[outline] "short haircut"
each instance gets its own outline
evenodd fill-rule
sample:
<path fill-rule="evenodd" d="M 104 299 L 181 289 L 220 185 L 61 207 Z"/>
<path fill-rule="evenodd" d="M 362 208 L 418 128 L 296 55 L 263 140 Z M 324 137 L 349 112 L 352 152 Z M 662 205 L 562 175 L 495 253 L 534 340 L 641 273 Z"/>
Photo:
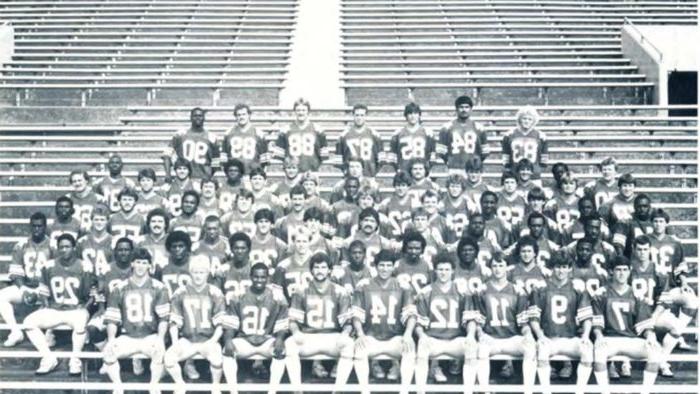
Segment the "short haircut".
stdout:
<path fill-rule="evenodd" d="M 528 216 L 527 220 L 527 224 L 528 226 L 530 225 L 532 220 L 537 219 L 542 219 L 544 225 L 545 223 L 546 225 L 546 217 L 542 214 L 538 212 L 531 212 Z"/>
<path fill-rule="evenodd" d="M 630 261 L 626 256 L 619 254 L 614 256 L 610 263 L 611 268 L 613 269 L 619 266 L 625 266 L 630 267 L 631 265 Z"/>
<path fill-rule="evenodd" d="M 453 175 L 449 175 L 446 181 L 446 186 L 448 187 L 452 185 L 459 185 L 463 190 L 465 186 L 465 181 L 463 176 L 459 174 L 451 174 Z"/>
<path fill-rule="evenodd" d="M 459 257 L 461 249 L 465 246 L 468 245 L 472 246 L 475 250 L 478 255 L 478 253 L 480 248 L 479 247 L 478 243 L 474 238 L 467 236 L 462 236 L 458 242 L 458 244 L 456 250 Z"/>
<path fill-rule="evenodd" d="M 438 265 L 440 264 L 449 263 L 453 270 L 454 269 L 456 265 L 455 258 L 454 254 L 444 251 L 440 251 L 437 255 L 433 257 L 433 266 L 434 270 L 437 269 Z"/>
<path fill-rule="evenodd" d="M 471 106 L 469 107 L 473 107 L 474 105 L 472 98 L 468 96 L 464 95 L 458 97 L 457 98 L 454 103 L 455 109 L 458 109 L 460 106 L 465 104 Z"/>
<path fill-rule="evenodd" d="M 598 167 L 601 169 L 605 166 L 611 165 L 615 166 L 616 169 L 617 167 L 617 162 L 615 158 L 613 157 L 607 157 L 601 161 Z"/>
<path fill-rule="evenodd" d="M 635 236 L 633 243 L 634 247 L 635 247 L 639 245 L 649 245 L 652 243 L 651 242 L 650 238 L 646 235 L 641 235 L 636 237 Z"/>
<path fill-rule="evenodd" d="M 309 196 L 306 190 L 302 185 L 298 184 L 291 188 L 289 192 L 289 196 L 291 197 L 295 195 L 303 195 L 305 198 Z"/>
<path fill-rule="evenodd" d="M 292 110 L 296 110 L 298 106 L 306 106 L 309 111 L 311 111 L 311 106 L 309 101 L 302 97 L 299 97 L 293 104 Z"/>
<path fill-rule="evenodd" d="M 396 253 L 390 250 L 385 249 L 381 249 L 374 257 L 374 261 L 373 262 L 375 266 L 381 261 L 390 261 L 394 264 L 398 257 Z"/>
<path fill-rule="evenodd" d="M 551 257 L 549 261 L 549 265 L 552 267 L 563 266 L 572 266 L 571 262 L 564 253 L 560 252 L 555 252 Z"/>
<path fill-rule="evenodd" d="M 268 208 L 262 208 L 255 212 L 254 217 L 254 223 L 258 223 L 261 220 L 266 219 L 272 223 L 276 222 L 275 221 L 274 213 Z"/>
<path fill-rule="evenodd" d="M 204 223 L 205 225 L 208 223 L 221 223 L 221 219 L 216 215 L 209 215 L 204 219 Z"/>
<path fill-rule="evenodd" d="M 418 232 L 414 230 L 409 230 L 403 234 L 402 239 L 402 252 L 405 253 L 408 245 L 410 242 L 417 241 L 421 243 L 421 249 L 424 251 L 427 243 L 423 235 Z"/>
<path fill-rule="evenodd" d="M 136 191 L 133 188 L 129 187 L 125 187 L 118 193 L 117 197 L 117 201 L 122 199 L 122 197 L 128 196 L 134 198 L 135 201 L 138 201 L 138 195 Z"/>
<path fill-rule="evenodd" d="M 177 230 L 170 233 L 167 237 L 165 242 L 166 246 L 166 250 L 170 250 L 173 243 L 178 242 L 184 242 L 188 250 L 191 249 L 192 241 L 188 233 L 183 231 Z"/>
<path fill-rule="evenodd" d="M 366 114 L 368 112 L 368 108 L 367 105 L 360 103 L 356 103 L 352 108 L 352 113 L 354 114 L 356 110 L 365 110 Z"/>
<path fill-rule="evenodd" d="M 77 242 L 74 236 L 68 233 L 64 233 L 60 235 L 56 238 L 56 243 L 57 247 L 59 245 L 61 241 L 66 240 L 70 241 L 72 245 L 72 247 L 75 247 Z"/>
<path fill-rule="evenodd" d="M 261 176 L 266 179 L 267 179 L 267 175 L 263 167 L 259 166 L 255 165 L 257 166 L 252 166 L 249 171 L 249 178 L 253 178 L 252 177 L 257 175 Z"/>
<path fill-rule="evenodd" d="M 55 206 L 57 206 L 61 203 L 64 202 L 68 202 L 72 208 L 74 206 L 74 202 L 73 201 L 69 196 L 64 195 L 58 197 L 55 202 Z"/>
<path fill-rule="evenodd" d="M 420 200 L 423 204 L 427 198 L 435 198 L 439 200 L 439 196 L 438 193 L 433 190 L 428 190 L 424 192 L 420 199 Z"/>
<path fill-rule="evenodd" d="M 175 160 L 175 161 L 173 165 L 173 169 L 177 169 L 179 167 L 185 167 L 187 168 L 190 175 L 192 174 L 192 167 L 190 162 L 183 158 L 179 157 Z"/>
<path fill-rule="evenodd" d="M 596 210 L 597 212 L 597 206 L 596 202 L 594 198 L 588 195 L 585 195 L 581 197 L 577 203 L 579 210 L 581 210 L 583 202 L 584 202 L 588 201 L 592 203 L 595 212 Z"/>
<path fill-rule="evenodd" d="M 498 195 L 494 192 L 490 190 L 487 190 L 483 192 L 480 198 L 480 203 L 484 203 L 483 202 L 487 196 L 490 196 L 495 198 L 496 202 L 498 202 Z"/>
<path fill-rule="evenodd" d="M 156 208 L 152 210 L 147 214 L 146 224 L 146 228 L 148 225 L 153 217 L 158 216 L 160 216 L 164 218 L 165 226 L 165 232 L 167 233 L 169 226 L 169 216 L 167 212 L 162 208 Z"/>
<path fill-rule="evenodd" d="M 132 256 L 132 261 L 137 260 L 147 260 L 150 264 L 152 261 L 152 256 L 148 249 L 142 247 L 138 247 L 133 251 Z"/>
<path fill-rule="evenodd" d="M 670 217 L 666 211 L 661 208 L 657 208 L 659 209 L 654 209 L 651 214 L 651 218 L 652 222 L 655 218 L 663 218 L 667 224 L 670 222 Z"/>
<path fill-rule="evenodd" d="M 236 202 L 237 202 L 241 199 L 247 199 L 252 201 L 253 203 L 255 200 L 255 195 L 250 190 L 246 189 L 241 189 L 238 193 L 236 198 Z"/>
<path fill-rule="evenodd" d="M 405 118 L 408 114 L 415 113 L 416 113 L 420 116 L 422 112 L 421 113 L 421 109 L 419 105 L 413 102 L 411 102 L 404 107 L 404 109 L 403 114 Z"/>
<path fill-rule="evenodd" d="M 426 218 L 430 216 L 428 212 L 426 211 L 424 207 L 420 206 L 418 207 L 413 209 L 411 213 L 411 218 L 414 219 L 421 216 L 425 216 Z"/>
<path fill-rule="evenodd" d="M 360 248 L 364 250 L 366 250 L 366 247 L 364 243 L 360 240 L 355 240 L 351 242 L 348 248 L 349 252 L 350 251 L 355 248 Z"/>
<path fill-rule="evenodd" d="M 203 177 L 200 182 L 202 189 L 205 184 L 210 184 L 214 185 L 215 190 L 218 190 L 219 186 L 219 184 L 215 178 L 211 177 Z"/>
<path fill-rule="evenodd" d="M 245 109 L 250 116 L 252 113 L 251 109 L 250 108 L 247 104 L 241 103 L 237 104 L 236 104 L 233 110 L 234 117 L 238 111 L 242 109 Z"/>
<path fill-rule="evenodd" d="M 244 241 L 248 249 L 251 249 L 252 242 L 250 238 L 246 233 L 239 231 L 231 235 L 228 240 L 230 249 L 231 248 L 232 250 L 236 242 L 240 241 Z"/>
<path fill-rule="evenodd" d="M 315 173 L 311 171 L 307 171 L 302 175 L 300 183 L 303 185 L 303 183 L 308 182 L 313 182 L 317 187 L 320 183 L 318 176 Z"/>
<path fill-rule="evenodd" d="M 134 243 L 130 238 L 126 237 L 120 237 L 114 244 L 114 249 L 116 249 L 116 246 L 121 243 L 128 243 L 130 248 L 133 250 L 134 248 Z"/>
<path fill-rule="evenodd" d="M 322 222 L 323 216 L 323 211 L 317 207 L 312 206 L 312 207 L 307 208 L 304 212 L 303 217 L 303 221 L 306 222 L 312 220 L 316 220 L 320 222 Z"/>
<path fill-rule="evenodd" d="M 618 178 L 618 187 L 620 187 L 624 184 L 632 184 L 636 186 L 636 180 L 631 173 L 625 173 Z"/>
<path fill-rule="evenodd" d="M 110 208 L 104 204 L 100 203 L 95 206 L 91 214 L 91 218 L 93 218 L 97 216 L 102 216 L 108 218 L 110 217 L 111 213 Z"/>
<path fill-rule="evenodd" d="M 392 185 L 395 187 L 400 184 L 412 185 L 413 181 L 409 174 L 403 171 L 397 171 L 394 176 Z"/>
<path fill-rule="evenodd" d="M 410 159 L 408 167 L 410 173 L 412 171 L 414 166 L 417 164 L 421 165 L 424 169 L 426 173 L 426 175 L 428 175 L 430 171 L 430 166 L 428 162 L 425 159 L 421 158 L 412 158 L 414 159 Z"/>
<path fill-rule="evenodd" d="M 87 171 L 83 170 L 75 170 L 71 171 L 68 178 L 69 182 L 71 182 L 74 175 L 80 175 L 87 181 L 89 181 L 90 177 Z"/>
<path fill-rule="evenodd" d="M 534 169 L 534 165 L 529 159 L 525 158 L 523 158 L 517 163 L 516 170 L 518 172 L 524 169 L 528 169 L 532 170 Z"/>
<path fill-rule="evenodd" d="M 35 221 L 37 221 L 41 220 L 45 226 L 47 223 L 47 218 L 45 214 L 41 212 L 35 212 L 30 215 L 29 220 L 30 224 Z"/>
<path fill-rule="evenodd" d="M 511 171 L 504 171 L 501 176 L 501 182 L 500 180 L 501 185 L 504 185 L 506 179 L 512 179 L 516 181 L 516 183 L 518 179 L 516 175 Z"/>
<path fill-rule="evenodd" d="M 299 158 L 295 156 L 287 156 L 283 161 L 283 168 L 287 168 L 293 166 L 298 167 L 300 163 Z"/>
<path fill-rule="evenodd" d="M 475 156 L 468 160 L 465 164 L 465 171 L 468 172 L 482 172 L 483 168 L 483 164 L 482 160 L 478 157 Z"/>
<path fill-rule="evenodd" d="M 517 255 L 519 255 L 523 247 L 527 246 L 531 246 L 533 249 L 536 256 L 539 252 L 539 247 L 536 240 L 531 236 L 527 235 L 522 237 L 517 241 L 515 250 Z"/>
<path fill-rule="evenodd" d="M 140 181 L 141 179 L 145 178 L 149 178 L 153 180 L 155 182 L 157 179 L 155 171 L 151 168 L 142 168 L 138 173 L 137 179 Z"/>
<path fill-rule="evenodd" d="M 362 222 L 366 217 L 372 217 L 376 221 L 379 226 L 380 222 L 380 218 L 379 214 L 377 210 L 371 207 L 369 207 L 364 209 L 359 213 L 358 218 L 358 222 Z"/>
<path fill-rule="evenodd" d="M 534 187 L 528 192 L 527 196 L 527 200 L 528 202 L 536 200 L 540 200 L 545 201 L 546 197 L 545 193 L 543 189 L 539 187 Z"/>
<path fill-rule="evenodd" d="M 637 194 L 633 201 L 635 205 L 636 204 L 640 201 L 640 200 L 645 199 L 651 202 L 651 198 L 645 193 L 640 193 L 638 194 Z"/>
<path fill-rule="evenodd" d="M 199 205 L 200 201 L 200 197 L 198 193 L 196 191 L 192 190 L 186 190 L 182 195 L 182 197 L 181 202 L 185 200 L 186 197 L 191 196 L 195 197 L 197 206 Z"/>
<path fill-rule="evenodd" d="M 208 257 L 204 255 L 199 254 L 192 257 L 189 263 L 189 271 L 194 271 L 195 268 L 203 267 L 208 273 L 211 269 L 211 265 L 210 261 Z"/>
<path fill-rule="evenodd" d="M 319 252 L 317 253 L 316 253 L 312 256 L 311 257 L 309 261 L 309 269 L 310 271 L 314 269 L 315 265 L 320 264 L 325 262 L 330 269 L 333 265 L 329 255 L 324 252 Z"/>
<path fill-rule="evenodd" d="M 250 269 L 250 274 L 251 278 L 253 274 L 256 270 L 261 270 L 265 272 L 266 276 L 269 276 L 269 267 L 262 262 L 257 262 L 252 265 Z"/>

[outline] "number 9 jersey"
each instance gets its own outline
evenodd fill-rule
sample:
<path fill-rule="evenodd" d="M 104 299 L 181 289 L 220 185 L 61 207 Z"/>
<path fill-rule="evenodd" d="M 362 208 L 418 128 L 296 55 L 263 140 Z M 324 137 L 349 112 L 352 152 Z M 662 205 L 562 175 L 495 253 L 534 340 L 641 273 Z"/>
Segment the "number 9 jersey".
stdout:
<path fill-rule="evenodd" d="M 133 338 L 143 338 L 156 333 L 159 321 L 167 321 L 170 311 L 167 290 L 164 284 L 152 278 L 148 278 L 140 287 L 131 280 L 122 281 L 111 294 L 108 300 L 108 305 L 105 315 L 105 322 L 121 325 L 123 334 Z"/>

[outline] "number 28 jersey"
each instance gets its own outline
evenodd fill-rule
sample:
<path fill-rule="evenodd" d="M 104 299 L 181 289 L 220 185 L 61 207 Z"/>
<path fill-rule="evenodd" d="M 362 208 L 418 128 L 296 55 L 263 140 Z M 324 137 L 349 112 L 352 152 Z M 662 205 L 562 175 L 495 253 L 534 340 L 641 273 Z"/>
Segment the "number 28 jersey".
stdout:
<path fill-rule="evenodd" d="M 319 289 L 313 281 L 303 289 L 293 294 L 289 311 L 289 318 L 298 324 L 302 332 L 309 333 L 327 333 L 340 332 L 343 326 L 349 323 L 352 317 L 351 300 L 346 290 L 341 286 L 334 283 L 330 283 L 325 290 Z"/>
<path fill-rule="evenodd" d="M 174 294 L 171 300 L 170 323 L 178 326 L 182 331 L 182 336 L 193 342 L 203 342 L 210 339 L 216 327 L 223 323 L 225 314 L 225 305 L 223 293 L 219 289 L 212 285 L 207 285 L 201 290 L 197 290 L 193 285 L 187 285 L 178 289 Z"/>
<path fill-rule="evenodd" d="M 390 278 L 384 286 L 375 278 L 360 281 L 353 295 L 353 316 L 360 321 L 366 334 L 378 340 L 386 340 L 403 334 L 406 321 L 417 312 L 414 301 L 414 293 L 411 287 L 401 283 L 394 278 Z"/>
<path fill-rule="evenodd" d="M 123 334 L 133 338 L 142 338 L 157 333 L 157 328 L 160 321 L 167 321 L 170 310 L 170 305 L 166 288 L 162 283 L 152 278 L 148 278 L 140 287 L 130 279 L 120 283 L 109 297 L 108 304 L 105 314 L 105 322 L 121 325 Z"/>

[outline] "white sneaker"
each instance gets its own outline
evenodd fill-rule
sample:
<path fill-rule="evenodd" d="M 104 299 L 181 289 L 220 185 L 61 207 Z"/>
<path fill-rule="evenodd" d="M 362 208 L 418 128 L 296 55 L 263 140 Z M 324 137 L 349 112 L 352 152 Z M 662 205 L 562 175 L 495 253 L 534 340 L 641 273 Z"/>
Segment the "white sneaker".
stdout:
<path fill-rule="evenodd" d="M 132 358 L 132 366 L 134 375 L 139 376 L 143 375 L 144 371 L 144 368 L 142 359 L 138 358 L 134 358 L 133 360 Z"/>
<path fill-rule="evenodd" d="M 447 382 L 447 378 L 439 365 L 437 365 L 430 369 L 430 374 L 433 378 L 436 383 L 443 383 Z"/>
<path fill-rule="evenodd" d="M 665 362 L 660 365 L 659 370 L 659 374 L 664 377 L 670 378 L 674 377 L 674 374 L 669 363 Z"/>
<path fill-rule="evenodd" d="M 106 375 L 108 373 L 107 369 L 107 365 L 103 362 L 98 372 L 101 375 Z"/>
<path fill-rule="evenodd" d="M 679 339 L 677 346 L 679 349 L 684 350 L 693 350 L 692 346 L 689 345 L 686 341 L 682 335 Z"/>
<path fill-rule="evenodd" d="M 45 333 L 45 337 L 47 344 L 49 348 L 53 347 L 56 345 L 55 334 L 54 336 L 53 330 L 47 330 Z"/>
<path fill-rule="evenodd" d="M 39 367 L 35 372 L 35 374 L 40 375 L 48 374 L 56 368 L 58 364 L 58 359 L 54 357 L 46 357 L 41 359 Z"/>
<path fill-rule="evenodd" d="M 4 347 L 13 347 L 20 343 L 24 340 L 24 335 L 22 331 L 16 330 L 18 331 L 11 331 L 6 340 L 3 344 Z"/>
<path fill-rule="evenodd" d="M 82 363 L 80 359 L 76 358 L 70 358 L 69 363 L 69 374 L 72 375 L 80 375 L 82 372 Z"/>
<path fill-rule="evenodd" d="M 631 376 L 631 365 L 630 361 L 623 361 L 621 365 L 620 372 L 620 376 L 626 378 L 632 377 Z"/>
<path fill-rule="evenodd" d="M 197 370 L 194 364 L 194 360 L 188 360 L 185 362 L 184 369 L 185 374 L 189 380 L 196 380 L 200 379 L 200 375 Z"/>

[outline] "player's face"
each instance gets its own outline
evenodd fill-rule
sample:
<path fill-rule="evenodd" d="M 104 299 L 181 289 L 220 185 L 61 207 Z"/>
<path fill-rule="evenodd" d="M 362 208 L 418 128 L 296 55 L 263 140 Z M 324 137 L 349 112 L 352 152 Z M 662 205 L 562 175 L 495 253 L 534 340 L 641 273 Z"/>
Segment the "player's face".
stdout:
<path fill-rule="evenodd" d="M 566 195 L 573 195 L 576 190 L 576 182 L 572 181 L 563 181 L 561 185 L 562 192 Z"/>
<path fill-rule="evenodd" d="M 297 234 L 294 240 L 295 251 L 301 255 L 305 255 L 309 253 L 310 235 L 308 234 Z"/>
<path fill-rule="evenodd" d="M 532 176 L 533 172 L 532 169 L 528 168 L 523 168 L 519 170 L 518 174 L 522 182 L 526 182 L 530 180 Z"/>
<path fill-rule="evenodd" d="M 299 169 L 297 165 L 295 164 L 289 164 L 284 167 L 284 171 L 285 175 L 288 179 L 292 179 L 296 177 L 299 173 Z"/>
<path fill-rule="evenodd" d="M 481 200 L 481 204 L 482 212 L 485 214 L 491 215 L 495 214 L 497 206 L 497 198 L 491 195 L 487 195 Z"/>
<path fill-rule="evenodd" d="M 46 234 L 46 232 L 47 226 L 45 221 L 37 219 L 38 220 L 33 220 L 30 222 L 31 232 L 32 238 L 36 240 L 42 239 Z"/>
<path fill-rule="evenodd" d="M 563 176 L 563 174 L 567 172 L 568 170 L 566 167 L 559 165 L 554 167 L 552 170 L 554 180 L 557 181 Z"/>
<path fill-rule="evenodd" d="M 291 201 L 292 207 L 294 211 L 299 212 L 303 210 L 305 202 L 305 198 L 304 194 L 293 194 L 295 195 L 291 195 L 290 199 Z"/>
<path fill-rule="evenodd" d="M 181 203 L 181 209 L 184 214 L 191 215 L 195 212 L 197 208 L 198 202 L 196 197 L 191 195 L 187 195 L 182 198 Z"/>
<path fill-rule="evenodd" d="M 650 245 L 648 244 L 635 244 L 634 249 L 634 253 L 637 259 L 641 262 L 646 263 L 650 258 Z"/>
<path fill-rule="evenodd" d="M 209 274 L 209 270 L 207 266 L 203 264 L 197 264 L 192 266 L 190 270 L 190 274 L 192 278 L 192 281 L 195 286 L 202 286 L 207 283 L 208 278 Z"/>
<path fill-rule="evenodd" d="M 353 178 L 347 180 L 344 185 L 344 189 L 347 196 L 354 198 L 355 198 L 358 192 L 359 188 L 359 182 L 357 179 Z"/>
<path fill-rule="evenodd" d="M 266 288 L 269 274 L 267 269 L 255 269 L 251 274 L 251 280 L 252 284 L 251 287 L 256 293 L 260 293 Z"/>
<path fill-rule="evenodd" d="M 122 170 L 123 164 L 121 157 L 117 156 L 113 156 L 109 159 L 108 164 L 108 169 L 111 175 L 116 175 L 120 174 Z"/>
<path fill-rule="evenodd" d="M 481 180 L 481 176 L 482 176 L 481 172 L 472 171 L 468 171 L 467 174 L 467 179 L 472 183 L 477 183 Z"/>
<path fill-rule="evenodd" d="M 143 278 L 149 275 L 151 265 L 148 260 L 144 259 L 136 259 L 131 262 L 132 271 L 132 275 L 138 278 Z"/>
<path fill-rule="evenodd" d="M 400 183 L 395 186 L 395 192 L 397 196 L 402 197 L 406 196 L 407 193 L 409 189 L 409 185 L 405 183 Z"/>
<path fill-rule="evenodd" d="M 613 270 L 613 278 L 616 284 L 623 284 L 628 283 L 628 281 L 630 274 L 630 267 L 626 265 L 617 265 Z"/>
<path fill-rule="evenodd" d="M 417 163 L 411 166 L 410 174 L 414 180 L 419 181 L 425 178 L 426 174 L 426 170 L 424 166 L 421 163 Z"/>
<path fill-rule="evenodd" d="M 180 180 L 184 180 L 188 178 L 189 176 L 189 170 L 187 166 L 177 166 L 176 168 L 175 166 L 175 171 L 176 177 Z"/>
<path fill-rule="evenodd" d="M 247 261 L 249 256 L 250 250 L 247 244 L 244 240 L 238 240 L 234 242 L 231 248 L 232 253 L 234 261 L 239 262 L 243 262 Z"/>
<path fill-rule="evenodd" d="M 358 198 L 358 205 L 361 209 L 370 208 L 374 206 L 374 199 L 371 195 L 367 194 L 364 194 Z"/>
<path fill-rule="evenodd" d="M 505 192 L 510 194 L 515 192 L 517 188 L 517 183 L 516 179 L 512 178 L 508 178 L 504 180 L 503 184 L 503 188 Z"/>
<path fill-rule="evenodd" d="M 458 197 L 463 193 L 463 189 L 461 184 L 457 183 L 451 183 L 448 187 L 448 191 L 449 195 L 453 198 L 457 198 Z"/>
<path fill-rule="evenodd" d="M 241 177 L 241 171 L 239 167 L 235 165 L 232 165 L 226 168 L 226 176 L 228 181 L 235 182 L 239 181 Z"/>
<path fill-rule="evenodd" d="M 365 216 L 360 223 L 360 226 L 364 234 L 371 234 L 375 232 L 376 231 L 378 227 L 378 223 L 377 222 L 373 216 Z"/>
<path fill-rule="evenodd" d="M 133 250 L 131 244 L 126 242 L 120 242 L 116 244 L 114 250 L 114 254 L 115 260 L 119 263 L 126 263 L 130 261 Z"/>
<path fill-rule="evenodd" d="M 141 177 L 139 180 L 139 187 L 140 185 L 142 191 L 144 192 L 148 192 L 152 190 L 154 186 L 154 180 L 148 177 Z"/>
<path fill-rule="evenodd" d="M 201 192 L 203 197 L 207 199 L 210 199 L 215 197 L 216 193 L 216 187 L 213 183 L 209 182 L 206 182 L 201 184 Z"/>
<path fill-rule="evenodd" d="M 101 232 L 105 230 L 107 226 L 108 220 L 107 216 L 100 214 L 92 217 L 92 228 L 97 232 Z"/>
<path fill-rule="evenodd" d="M 181 261 L 187 258 L 189 251 L 187 245 L 184 241 L 179 240 L 171 243 L 169 252 L 174 259 L 178 261 Z"/>
<path fill-rule="evenodd" d="M 363 265 L 366 257 L 366 251 L 364 248 L 360 247 L 353 247 L 350 251 L 350 257 L 351 263 L 357 266 Z"/>
<path fill-rule="evenodd" d="M 638 218 L 645 220 L 647 219 L 650 213 L 651 205 L 649 199 L 645 198 L 640 198 L 635 202 L 634 207 L 635 213 Z"/>
<path fill-rule="evenodd" d="M 165 230 L 165 218 L 161 216 L 152 216 L 149 222 L 149 229 L 152 235 L 161 235 Z"/>
<path fill-rule="evenodd" d="M 436 276 L 438 281 L 442 283 L 446 283 L 452 280 L 453 269 L 450 263 L 442 262 L 438 263 L 435 269 Z"/>
<path fill-rule="evenodd" d="M 507 276 L 507 263 L 504 261 L 500 261 L 492 260 L 491 264 L 491 268 L 492 274 L 495 279 L 501 279 Z"/>
<path fill-rule="evenodd" d="M 472 264 L 476 259 L 478 254 L 476 250 L 473 245 L 469 244 L 464 244 L 459 251 L 459 257 L 461 262 L 468 264 Z"/>
<path fill-rule="evenodd" d="M 376 266 L 377 270 L 377 274 L 382 280 L 386 280 L 389 279 L 392 275 L 394 268 L 394 262 L 390 261 L 379 261 Z"/>
<path fill-rule="evenodd" d="M 634 194 L 635 186 L 633 183 L 622 183 L 620 186 L 620 192 L 623 196 L 628 198 Z"/>
<path fill-rule="evenodd" d="M 237 124 L 242 127 L 246 126 L 249 122 L 250 118 L 250 114 L 249 114 L 247 109 L 243 108 L 238 110 L 237 110 L 234 114 Z"/>
<path fill-rule="evenodd" d="M 305 221 L 305 225 L 311 234 L 318 234 L 320 231 L 321 225 L 321 221 L 317 219 L 313 218 L 314 219 L 309 219 Z"/>
<path fill-rule="evenodd" d="M 616 172 L 616 170 L 615 165 L 611 164 L 600 167 L 602 176 L 604 179 L 609 181 L 615 178 Z"/>
<path fill-rule="evenodd" d="M 534 218 L 529 221 L 528 229 L 529 227 L 530 233 L 531 235 L 536 238 L 540 238 L 542 236 L 544 229 L 544 220 L 541 218 Z"/>
<path fill-rule="evenodd" d="M 86 188 L 88 183 L 86 179 L 84 178 L 82 174 L 75 174 L 71 176 L 70 180 L 71 186 L 75 191 L 80 192 L 84 191 Z"/>
<path fill-rule="evenodd" d="M 405 249 L 406 255 L 410 260 L 414 261 L 420 258 L 420 257 L 423 252 L 423 248 L 421 242 L 416 240 L 412 240 L 407 243 Z"/>
<path fill-rule="evenodd" d="M 136 201 L 134 197 L 132 196 L 127 195 L 123 195 L 119 200 L 120 208 L 121 206 L 122 211 L 127 212 L 131 212 L 133 209 L 135 205 Z"/>
<path fill-rule="evenodd" d="M 595 212 L 595 208 L 594 204 L 592 200 L 585 199 L 580 202 L 579 207 L 580 213 L 582 217 L 588 217 L 594 213 Z"/>
<path fill-rule="evenodd" d="M 407 122 L 410 126 L 414 126 L 418 124 L 420 120 L 420 114 L 416 112 L 414 112 L 406 114 L 405 118 Z"/>
<path fill-rule="evenodd" d="M 240 212 L 247 212 L 251 210 L 253 204 L 253 200 L 249 198 L 241 198 L 240 195 L 237 201 L 237 207 Z"/>
<path fill-rule="evenodd" d="M 363 166 L 361 162 L 354 160 L 349 162 L 348 163 L 348 174 L 351 176 L 356 177 L 358 178 L 362 176 L 363 172 Z"/>
<path fill-rule="evenodd" d="M 426 216 L 420 215 L 413 218 L 413 223 L 416 230 L 420 232 L 425 231 L 428 227 L 428 217 Z"/>
<path fill-rule="evenodd" d="M 263 234 L 268 234 L 271 230 L 271 222 L 266 218 L 262 218 L 257 221 L 256 224 L 257 229 L 258 233 Z"/>
<path fill-rule="evenodd" d="M 580 263 L 588 263 L 593 255 L 593 245 L 587 242 L 582 242 L 577 244 L 576 249 L 577 261 Z"/>
<path fill-rule="evenodd" d="M 653 229 L 654 233 L 658 235 L 665 234 L 666 230 L 668 224 L 664 218 L 660 217 L 655 217 L 652 222 Z"/>
<path fill-rule="evenodd" d="M 470 221 L 468 225 L 469 234 L 477 237 L 477 238 L 482 236 L 484 232 L 485 228 L 485 222 L 483 216 L 474 216 Z"/>
<path fill-rule="evenodd" d="M 266 178 L 261 175 L 254 175 L 254 176 L 250 178 L 251 185 L 253 189 L 253 190 L 258 191 L 262 190 L 266 185 Z"/>
<path fill-rule="evenodd" d="M 205 236 L 207 240 L 212 242 L 218 239 L 220 235 L 220 223 L 217 221 L 213 221 L 211 222 L 207 222 L 206 221 L 204 230 Z"/>
<path fill-rule="evenodd" d="M 329 237 L 332 237 L 336 235 L 336 228 L 334 224 L 329 221 L 324 221 L 322 224 L 321 232 L 325 235 Z"/>
<path fill-rule="evenodd" d="M 71 212 L 73 208 L 72 204 L 70 202 L 66 201 L 61 201 L 56 205 L 55 209 L 56 215 L 59 218 L 64 220 L 70 217 L 72 213 Z"/>
<path fill-rule="evenodd" d="M 356 109 L 353 113 L 353 122 L 356 127 L 359 128 L 363 127 L 366 121 L 366 110 L 362 109 Z"/>
<path fill-rule="evenodd" d="M 316 282 L 321 282 L 326 281 L 330 273 L 330 268 L 327 262 L 322 262 L 315 264 L 311 271 L 313 277 Z"/>
<path fill-rule="evenodd" d="M 530 130 L 535 124 L 535 117 L 529 114 L 524 114 L 518 118 L 518 122 L 522 129 L 525 130 Z"/>
<path fill-rule="evenodd" d="M 534 259 L 536 256 L 535 252 L 533 247 L 529 245 L 524 245 L 526 246 L 521 247 L 519 255 L 520 259 L 523 264 L 528 264 L 534 261 Z"/>
<path fill-rule="evenodd" d="M 601 222 L 597 220 L 592 220 L 588 222 L 587 222 L 584 228 L 584 232 L 586 236 L 592 239 L 598 239 L 601 233 Z"/>
<path fill-rule="evenodd" d="M 568 264 L 559 264 L 555 266 L 554 266 L 553 270 L 555 278 L 561 283 L 567 281 L 570 275 L 571 271 L 571 266 Z"/>
<path fill-rule="evenodd" d="M 71 259 L 73 255 L 74 251 L 74 247 L 72 243 L 66 239 L 62 239 L 57 245 L 57 257 L 63 261 L 67 261 Z"/>
<path fill-rule="evenodd" d="M 309 113 L 309 109 L 307 106 L 303 105 L 298 105 L 294 110 L 295 115 L 298 123 L 303 123 L 308 119 Z"/>
<path fill-rule="evenodd" d="M 308 181 L 304 181 L 302 185 L 306 191 L 309 195 L 317 195 L 316 191 L 317 187 L 316 182 L 312 180 L 306 180 Z"/>
<path fill-rule="evenodd" d="M 423 203 L 424 207 L 429 214 L 433 214 L 437 212 L 438 208 L 438 200 L 437 196 L 433 196 L 435 197 L 428 197 L 424 198 Z"/>
<path fill-rule="evenodd" d="M 545 200 L 537 198 L 528 201 L 528 203 L 531 209 L 535 212 L 542 213 L 545 205 Z"/>
<path fill-rule="evenodd" d="M 460 120 L 464 120 L 468 119 L 471 113 L 472 109 L 471 105 L 465 104 L 460 104 L 456 109 L 457 115 Z"/>
<path fill-rule="evenodd" d="M 196 110 L 191 112 L 190 121 L 191 119 L 191 124 L 193 128 L 201 128 L 203 125 L 205 121 L 205 116 L 204 112 L 199 110 Z"/>

